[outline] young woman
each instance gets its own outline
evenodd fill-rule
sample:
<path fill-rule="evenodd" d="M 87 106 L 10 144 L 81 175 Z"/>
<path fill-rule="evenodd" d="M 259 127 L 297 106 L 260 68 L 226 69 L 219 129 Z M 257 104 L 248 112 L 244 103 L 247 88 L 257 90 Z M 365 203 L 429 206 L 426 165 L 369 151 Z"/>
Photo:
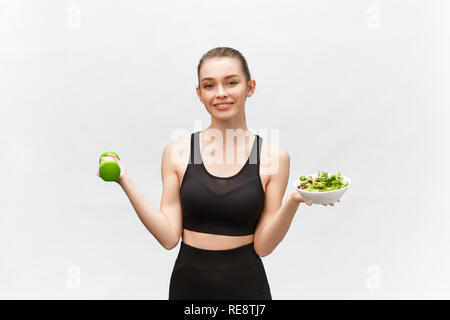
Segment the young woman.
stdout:
<path fill-rule="evenodd" d="M 255 81 L 251 79 L 246 60 L 239 51 L 228 47 L 218 47 L 207 52 L 200 60 L 197 71 L 198 79 L 197 95 L 211 117 L 211 124 L 206 130 L 192 133 L 189 137 L 170 142 L 164 148 L 161 167 L 163 184 L 163 193 L 159 210 L 149 203 L 133 183 L 120 161 L 111 154 L 112 158 L 121 166 L 121 174 L 117 180 L 127 195 L 142 222 L 165 249 L 175 248 L 182 236 L 180 249 L 172 272 L 169 289 L 169 299 L 255 299 L 268 300 L 272 299 L 270 288 L 261 258 L 270 254 L 285 236 L 300 203 L 304 202 L 309 205 L 294 189 L 282 205 L 283 198 L 289 178 L 290 158 L 288 152 L 279 146 L 263 141 L 259 135 L 251 133 L 247 128 L 245 116 L 245 101 L 255 91 Z"/>

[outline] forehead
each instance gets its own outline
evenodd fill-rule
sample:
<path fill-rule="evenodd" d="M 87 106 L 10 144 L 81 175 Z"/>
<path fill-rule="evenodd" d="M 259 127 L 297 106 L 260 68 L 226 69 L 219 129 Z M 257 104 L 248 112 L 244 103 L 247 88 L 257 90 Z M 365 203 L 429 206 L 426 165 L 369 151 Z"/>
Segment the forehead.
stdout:
<path fill-rule="evenodd" d="M 223 57 L 218 58 L 210 58 L 206 60 L 202 65 L 200 72 L 200 79 L 209 78 L 220 79 L 233 74 L 237 74 L 238 76 L 243 77 L 243 75 L 239 61 L 235 58 Z"/>

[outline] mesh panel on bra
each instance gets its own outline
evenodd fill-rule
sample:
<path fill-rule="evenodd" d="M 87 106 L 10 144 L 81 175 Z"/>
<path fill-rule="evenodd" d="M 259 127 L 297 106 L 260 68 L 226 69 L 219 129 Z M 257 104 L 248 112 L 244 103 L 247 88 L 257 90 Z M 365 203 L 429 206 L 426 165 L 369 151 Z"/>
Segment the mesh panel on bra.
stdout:
<path fill-rule="evenodd" d="M 238 189 L 249 182 L 259 178 L 259 152 L 262 141 L 262 138 L 257 135 L 255 137 L 250 154 L 246 162 L 238 172 L 232 176 L 226 177 L 218 177 L 211 174 L 206 170 L 201 158 L 199 142 L 199 136 L 200 132 L 192 133 L 191 140 L 191 155 L 189 163 L 190 168 L 190 177 L 199 181 L 209 189 L 219 195 L 223 195 Z"/>

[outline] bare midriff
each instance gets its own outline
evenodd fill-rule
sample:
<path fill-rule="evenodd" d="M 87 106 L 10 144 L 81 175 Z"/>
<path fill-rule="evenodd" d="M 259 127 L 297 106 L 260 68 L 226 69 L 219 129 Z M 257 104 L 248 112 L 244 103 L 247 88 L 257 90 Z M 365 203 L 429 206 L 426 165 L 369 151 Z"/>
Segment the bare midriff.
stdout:
<path fill-rule="evenodd" d="M 254 234 L 247 235 L 243 236 L 231 236 L 212 234 L 196 232 L 191 230 L 183 229 L 182 240 L 185 243 L 191 246 L 202 249 L 211 250 L 224 250 L 236 248 L 248 244 L 252 243 L 254 239 Z"/>

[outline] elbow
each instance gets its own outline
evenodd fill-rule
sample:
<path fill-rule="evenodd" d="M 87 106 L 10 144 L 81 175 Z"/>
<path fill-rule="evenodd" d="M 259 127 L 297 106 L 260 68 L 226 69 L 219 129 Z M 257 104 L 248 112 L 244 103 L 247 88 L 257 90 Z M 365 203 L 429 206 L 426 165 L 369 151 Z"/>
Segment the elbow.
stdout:
<path fill-rule="evenodd" d="M 179 239 L 175 240 L 177 241 L 173 241 L 168 243 L 164 243 L 163 246 L 166 250 L 171 250 L 173 249 L 178 245 Z"/>
<path fill-rule="evenodd" d="M 171 250 L 177 246 L 181 238 L 182 234 L 182 229 L 177 232 L 171 233 L 173 232 L 168 232 L 171 234 L 164 240 L 166 241 L 161 242 L 161 245 L 167 250 Z"/>
<path fill-rule="evenodd" d="M 167 250 L 171 250 L 177 245 L 164 244 L 163 247 Z"/>
<path fill-rule="evenodd" d="M 163 244 L 162 247 L 163 245 L 164 249 L 168 250 L 172 250 L 173 248 L 174 247 L 168 244 Z"/>
<path fill-rule="evenodd" d="M 260 248 L 254 245 L 254 250 L 259 257 L 264 257 L 268 256 L 271 252 L 272 251 L 263 250 Z"/>
<path fill-rule="evenodd" d="M 265 257 L 269 255 L 271 253 L 269 252 L 255 252 L 259 255 L 258 256 L 262 258 L 263 257 Z"/>

